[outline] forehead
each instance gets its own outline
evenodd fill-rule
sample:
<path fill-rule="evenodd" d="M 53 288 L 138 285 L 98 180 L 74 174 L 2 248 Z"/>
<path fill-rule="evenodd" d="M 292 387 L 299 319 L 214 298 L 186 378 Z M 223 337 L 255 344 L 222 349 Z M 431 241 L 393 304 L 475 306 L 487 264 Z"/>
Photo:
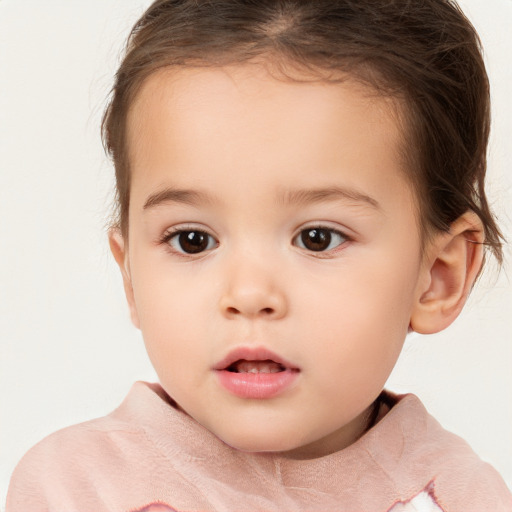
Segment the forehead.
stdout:
<path fill-rule="evenodd" d="M 224 179 L 243 184 L 248 176 L 267 175 L 281 181 L 280 186 L 285 187 L 300 177 L 306 187 L 321 186 L 340 171 L 346 187 L 358 188 L 362 185 L 372 194 L 390 192 L 390 179 L 405 187 L 401 154 L 402 139 L 399 104 L 348 77 L 337 84 L 310 79 L 290 80 L 274 78 L 260 65 L 242 65 L 222 68 L 194 68 L 161 70 L 148 78 L 137 95 L 128 116 L 127 137 L 128 155 L 132 172 L 132 185 L 148 190 L 169 180 L 180 186 L 177 181 L 193 176 L 195 183 L 212 184 Z"/>
<path fill-rule="evenodd" d="M 398 128 L 401 123 L 403 104 L 401 100 L 379 93 L 373 88 L 352 76 L 339 73 L 337 77 L 323 80 L 319 71 L 319 76 L 297 70 L 291 70 L 285 76 L 284 71 L 274 71 L 264 63 L 256 63 L 218 67 L 175 67 L 163 68 L 146 78 L 132 102 L 127 116 L 129 132 L 133 137 L 134 131 L 129 128 L 142 121 L 158 122 L 158 111 L 165 115 L 162 109 L 171 108 L 178 114 L 201 115 L 207 122 L 209 113 L 215 115 L 218 120 L 226 119 L 233 113 L 251 112 L 251 117 L 244 120 L 247 124 L 254 121 L 258 112 L 265 116 L 268 106 L 273 109 L 276 99 L 282 104 L 282 108 L 292 105 L 298 116 L 315 110 L 321 116 L 326 109 L 335 114 L 343 109 L 364 115 L 370 122 L 391 121 L 388 128 L 393 125 L 393 135 L 398 135 Z M 226 102 L 220 103 L 227 98 L 231 101 L 229 111 Z M 290 130 L 293 120 L 289 118 Z"/>

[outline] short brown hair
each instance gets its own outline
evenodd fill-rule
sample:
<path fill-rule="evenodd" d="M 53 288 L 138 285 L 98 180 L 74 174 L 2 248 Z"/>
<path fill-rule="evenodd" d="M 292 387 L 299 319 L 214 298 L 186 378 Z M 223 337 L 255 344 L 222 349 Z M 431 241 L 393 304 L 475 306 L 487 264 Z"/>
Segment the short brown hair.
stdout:
<path fill-rule="evenodd" d="M 124 58 L 117 73 L 110 101 L 105 112 L 102 126 L 104 145 L 113 159 L 116 173 L 118 214 L 116 224 L 126 237 L 130 194 L 130 170 L 126 147 L 126 125 L 129 108 L 145 79 L 159 69 L 172 66 L 216 66 L 246 63 L 261 58 L 295 65 L 327 81 L 346 73 L 371 86 L 379 93 L 402 100 L 406 127 L 403 152 L 408 160 L 408 174 L 419 202 L 420 225 L 426 233 L 449 229 L 451 223 L 468 210 L 475 212 L 483 222 L 486 245 L 490 247 L 498 262 L 502 262 L 501 234 L 488 205 L 484 187 L 487 147 L 490 125 L 489 84 L 481 52 L 480 40 L 474 28 L 456 4 L 448 0 L 156 0 L 141 17 L 130 33 Z"/>

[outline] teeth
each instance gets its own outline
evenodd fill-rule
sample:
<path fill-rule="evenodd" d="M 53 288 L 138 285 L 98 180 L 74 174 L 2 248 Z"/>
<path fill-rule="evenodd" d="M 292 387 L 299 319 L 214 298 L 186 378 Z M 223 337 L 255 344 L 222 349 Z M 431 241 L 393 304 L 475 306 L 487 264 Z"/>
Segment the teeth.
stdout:
<path fill-rule="evenodd" d="M 277 373 L 283 370 L 282 366 L 276 362 L 270 361 L 241 361 L 235 364 L 235 368 L 238 373 L 249 373 L 253 374 L 260 373 Z"/>

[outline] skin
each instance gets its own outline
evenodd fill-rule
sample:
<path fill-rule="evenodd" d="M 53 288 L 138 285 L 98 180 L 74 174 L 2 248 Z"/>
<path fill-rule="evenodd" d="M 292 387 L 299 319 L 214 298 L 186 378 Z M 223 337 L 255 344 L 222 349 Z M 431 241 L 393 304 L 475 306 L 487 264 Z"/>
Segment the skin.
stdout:
<path fill-rule="evenodd" d="M 433 333 L 447 326 L 458 314 L 481 265 L 481 246 L 469 242 L 481 241 L 481 228 L 474 216 L 466 215 L 453 224 L 451 232 L 435 235 L 422 253 L 415 206 L 417 200 L 404 175 L 399 149 L 402 138 L 394 103 L 370 92 L 353 80 L 337 83 L 280 81 L 270 76 L 262 66 L 168 70 L 151 75 L 137 96 L 128 117 L 128 144 L 132 178 L 127 239 L 114 229 L 110 238 L 112 251 L 121 269 L 133 322 L 142 332 L 147 350 L 163 387 L 185 412 L 229 445 L 241 450 L 281 452 L 292 458 L 316 458 L 349 446 L 365 432 L 373 405 L 398 358 L 409 329 Z M 221 386 L 213 367 L 236 347 L 266 347 L 301 369 L 292 386 L 270 399 L 248 399 L 235 396 Z M 187 255 L 174 231 L 204 232 L 209 245 L 201 252 Z M 311 250 L 300 235 L 320 226 L 331 234 L 331 243 L 326 250 Z"/>

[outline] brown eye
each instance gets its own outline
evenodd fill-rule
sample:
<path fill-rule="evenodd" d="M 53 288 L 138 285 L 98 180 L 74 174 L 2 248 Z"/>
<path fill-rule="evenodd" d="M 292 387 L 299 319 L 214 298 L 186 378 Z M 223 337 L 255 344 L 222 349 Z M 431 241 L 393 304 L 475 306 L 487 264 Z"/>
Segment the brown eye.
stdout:
<path fill-rule="evenodd" d="M 345 242 L 346 238 L 343 234 L 335 230 L 324 228 L 314 227 L 316 228 L 308 228 L 301 231 L 295 240 L 296 245 L 304 249 L 315 252 L 321 252 L 333 249 Z"/>
<path fill-rule="evenodd" d="M 206 232 L 190 230 L 191 231 L 180 231 L 176 233 L 169 239 L 169 243 L 176 251 L 188 254 L 197 254 L 215 247 L 216 242 L 214 238 Z"/>

